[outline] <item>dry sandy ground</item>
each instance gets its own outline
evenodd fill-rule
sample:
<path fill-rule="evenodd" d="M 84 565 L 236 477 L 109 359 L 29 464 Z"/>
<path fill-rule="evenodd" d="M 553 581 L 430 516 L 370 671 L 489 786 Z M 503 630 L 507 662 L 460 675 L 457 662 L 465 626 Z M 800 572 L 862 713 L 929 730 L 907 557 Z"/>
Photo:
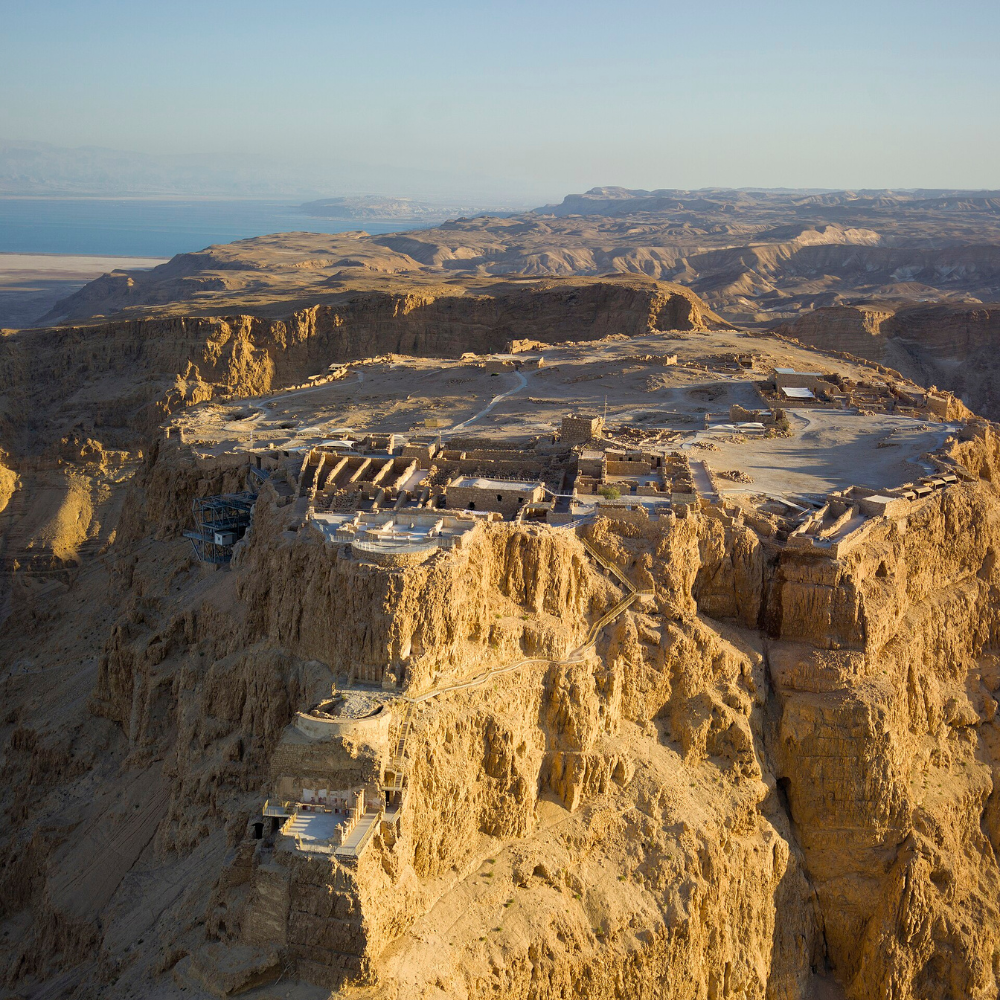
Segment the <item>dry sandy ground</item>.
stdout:
<path fill-rule="evenodd" d="M 556 433 L 563 415 L 572 412 L 606 413 L 611 430 L 626 423 L 652 432 L 663 430 L 675 432 L 663 449 L 686 451 L 694 463 L 706 462 L 715 473 L 738 468 L 752 476 L 752 487 L 732 485 L 731 493 L 822 493 L 856 484 L 885 488 L 911 481 L 930 471 L 920 463 L 920 456 L 940 445 L 951 426 L 892 415 L 860 416 L 855 412 L 805 408 L 791 411 L 793 437 L 763 439 L 735 433 L 728 414 L 732 403 L 755 409 L 765 405 L 755 386 L 771 365 L 816 370 L 817 354 L 781 342 L 734 332 L 665 335 L 554 346 L 542 352 L 545 366 L 536 370 L 501 370 L 488 358 L 453 360 L 402 357 L 352 365 L 345 379 L 228 405 L 203 404 L 174 419 L 196 451 L 217 455 L 234 449 L 301 448 L 318 444 L 337 432 L 392 431 L 406 435 L 485 436 L 507 439 Z M 756 372 L 726 368 L 725 353 L 750 351 L 759 358 Z M 857 379 L 879 378 L 869 368 L 830 358 L 828 368 Z M 678 354 L 678 365 L 663 365 L 663 355 Z"/>
<path fill-rule="evenodd" d="M 751 476 L 753 483 L 749 490 L 734 483 L 732 489 L 721 487 L 724 494 L 763 492 L 781 494 L 822 493 L 855 485 L 886 489 L 934 472 L 934 467 L 920 462 L 920 456 L 939 447 L 955 426 L 888 415 L 862 417 L 850 412 L 804 409 L 788 410 L 793 431 L 793 437 L 737 441 L 732 433 L 721 431 L 699 432 L 696 442 L 711 441 L 718 450 L 700 451 L 696 445 L 688 450 L 691 457 L 707 462 L 713 471 L 739 470 Z"/>
<path fill-rule="evenodd" d="M 117 257 L 105 256 L 0 253 L 0 328 L 16 328 L 30 325 L 52 308 L 56 301 L 76 291 L 89 281 L 116 269 L 148 269 L 164 262 L 162 258 Z"/>

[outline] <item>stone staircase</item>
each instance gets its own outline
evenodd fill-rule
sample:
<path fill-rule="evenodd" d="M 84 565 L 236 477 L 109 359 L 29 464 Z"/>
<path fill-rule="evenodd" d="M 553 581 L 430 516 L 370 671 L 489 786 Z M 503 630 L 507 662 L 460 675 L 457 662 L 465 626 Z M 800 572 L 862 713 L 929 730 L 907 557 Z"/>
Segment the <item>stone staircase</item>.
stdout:
<path fill-rule="evenodd" d="M 296 838 L 300 837 L 308 825 L 308 816 L 297 813 L 284 823 L 281 830 L 282 834 Z"/>

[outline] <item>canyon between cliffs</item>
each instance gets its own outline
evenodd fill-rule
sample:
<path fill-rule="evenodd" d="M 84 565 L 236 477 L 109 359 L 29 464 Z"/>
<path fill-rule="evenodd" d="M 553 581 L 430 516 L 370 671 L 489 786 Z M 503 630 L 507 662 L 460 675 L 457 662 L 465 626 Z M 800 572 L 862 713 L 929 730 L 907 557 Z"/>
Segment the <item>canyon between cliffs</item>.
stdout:
<path fill-rule="evenodd" d="M 169 422 L 184 413 L 269 407 L 269 393 L 314 391 L 309 379 L 346 364 L 365 393 L 363 358 L 405 370 L 411 359 L 505 358 L 512 339 L 597 352 L 648 337 L 701 354 L 731 348 L 729 326 L 684 288 L 636 278 L 581 278 L 478 295 L 375 291 L 278 315 L 152 316 L 8 334 L 0 344 L 0 524 L 4 580 L 0 594 L 0 796 L 0 977 L 5 999 L 246 996 L 441 998 L 760 998 L 764 1000 L 996 998 L 1000 977 L 1000 439 L 995 426 L 952 401 L 937 467 L 961 473 L 898 512 L 870 519 L 848 547 L 796 546 L 707 501 L 655 518 L 597 515 L 562 525 L 482 518 L 456 547 L 414 564 L 383 565 L 330 544 L 302 504 L 306 468 L 276 462 L 255 499 L 252 527 L 224 568 L 199 563 L 185 537 L 194 499 L 246 489 L 253 457 L 194 450 Z M 268 848 L 253 828 L 282 774 L 302 774 L 340 788 L 381 781 L 396 733 L 406 732 L 405 803 L 354 859 Z M 294 722 L 354 677 L 391 677 L 381 724 L 309 743 Z M 863 362 L 794 347 L 821 369 Z M 763 333 L 744 342 L 758 352 L 794 349 Z M 901 379 L 872 362 L 872 378 Z"/>

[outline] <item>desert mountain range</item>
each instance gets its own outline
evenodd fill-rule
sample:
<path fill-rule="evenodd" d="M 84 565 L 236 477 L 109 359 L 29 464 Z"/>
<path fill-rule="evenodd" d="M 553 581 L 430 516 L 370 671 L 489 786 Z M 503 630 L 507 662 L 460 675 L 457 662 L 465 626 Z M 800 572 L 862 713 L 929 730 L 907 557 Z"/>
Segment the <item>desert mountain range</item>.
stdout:
<path fill-rule="evenodd" d="M 883 361 L 912 378 L 959 392 L 968 404 L 990 414 L 999 412 L 992 387 L 1000 277 L 1000 193 L 959 191 L 861 192 L 636 191 L 619 188 L 598 188 L 522 215 L 461 218 L 432 228 L 375 236 L 362 231 L 332 235 L 285 232 L 181 255 L 147 272 L 111 272 L 58 303 L 44 319 L 45 324 L 146 316 L 217 316 L 244 312 L 273 317 L 318 304 L 336 304 L 358 294 L 392 289 L 436 297 L 491 296 L 516 284 L 546 286 L 570 279 L 621 276 L 665 282 L 691 290 L 722 320 L 739 327 L 776 329 L 805 341 Z"/>

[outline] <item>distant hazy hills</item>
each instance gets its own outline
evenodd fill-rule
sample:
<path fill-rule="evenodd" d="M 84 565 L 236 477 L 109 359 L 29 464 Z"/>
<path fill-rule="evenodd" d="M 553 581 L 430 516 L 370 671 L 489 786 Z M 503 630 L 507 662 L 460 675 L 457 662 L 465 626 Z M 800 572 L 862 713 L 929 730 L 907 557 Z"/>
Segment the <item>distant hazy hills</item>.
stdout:
<path fill-rule="evenodd" d="M 196 299 L 200 309 L 247 309 L 250 288 L 263 300 L 339 293 L 343 288 L 374 284 L 450 281 L 461 276 L 532 279 L 634 275 L 686 285 L 733 325 L 771 326 L 819 308 L 877 302 L 947 301 L 973 304 L 1000 300 L 1000 217 L 987 193 L 797 192 L 640 192 L 603 188 L 522 215 L 465 215 L 432 225 L 434 206 L 398 198 L 337 198 L 311 204 L 308 210 L 354 220 L 361 231 L 367 218 L 411 219 L 414 229 L 383 235 L 275 235 L 181 257 L 183 281 L 174 267 L 159 268 L 130 282 L 96 282 L 52 314 L 73 319 Z M 595 209 L 585 214 L 566 209 L 583 206 Z M 322 287 L 304 278 L 306 268 Z"/>
<path fill-rule="evenodd" d="M 331 198 L 308 202 L 299 207 L 310 216 L 335 220 L 353 221 L 396 220 L 418 224 L 432 224 L 442 222 L 450 218 L 478 215 L 487 212 L 506 215 L 492 205 L 468 205 L 421 202 L 403 198 L 358 196 Z"/>
<path fill-rule="evenodd" d="M 802 189 L 701 189 L 694 191 L 671 189 L 644 190 L 615 187 L 595 187 L 584 193 L 567 195 L 559 205 L 547 205 L 536 210 L 541 214 L 563 217 L 571 215 L 622 216 L 649 213 L 654 214 L 699 213 L 721 214 L 729 217 L 771 211 L 781 212 L 786 217 L 814 218 L 820 215 L 829 220 L 843 223 L 849 220 L 856 225 L 878 219 L 900 221 L 903 215 L 912 218 L 915 214 L 942 213 L 978 213 L 1000 217 L 1000 191 L 970 191 L 947 189 L 896 191 L 888 190 L 839 191 Z"/>
<path fill-rule="evenodd" d="M 38 196 L 55 195 L 104 196 L 115 197 L 148 196 L 268 197 L 288 193 L 287 183 L 260 170 L 259 166 L 247 167 L 236 161 L 216 161 L 188 156 L 158 156 L 93 147 L 65 148 L 37 142 L 16 142 L 0 139 L 0 195 Z"/>

